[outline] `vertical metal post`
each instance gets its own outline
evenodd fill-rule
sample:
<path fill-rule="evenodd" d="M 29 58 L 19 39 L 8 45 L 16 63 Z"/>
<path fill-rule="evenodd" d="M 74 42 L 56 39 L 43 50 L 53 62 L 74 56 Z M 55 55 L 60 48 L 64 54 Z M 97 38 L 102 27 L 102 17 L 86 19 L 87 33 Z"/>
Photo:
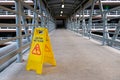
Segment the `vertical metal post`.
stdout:
<path fill-rule="evenodd" d="M 79 30 L 80 28 L 79 32 L 79 34 L 82 28 L 81 27 L 81 12 L 79 12 Z"/>
<path fill-rule="evenodd" d="M 69 29 L 69 17 L 66 22 L 66 28 Z"/>
<path fill-rule="evenodd" d="M 74 20 L 73 18 L 74 24 L 74 33 L 76 29 L 75 30 L 76 27 L 75 22 L 76 20 L 74 15 Z"/>
<path fill-rule="evenodd" d="M 79 16 L 77 17 L 76 15 L 76 28 L 77 32 L 76 30 L 77 34 L 79 31 L 79 25 L 78 27 L 79 23 L 78 24 L 79 20 L 79 18 L 78 20 Z"/>
<path fill-rule="evenodd" d="M 117 39 L 118 36 L 120 31 L 120 19 L 119 21 L 114 34 L 112 38 L 111 46 L 113 46 L 113 42 Z"/>
<path fill-rule="evenodd" d="M 78 33 L 78 23 L 77 14 L 75 15 L 76 19 L 74 20 L 76 20 L 75 24 L 76 28 L 76 32 Z"/>
<path fill-rule="evenodd" d="M 105 45 L 106 43 L 106 39 L 110 37 L 109 36 L 107 26 L 107 13 L 104 12 L 102 2 L 101 4 L 101 0 L 99 0 L 99 5 L 102 18 L 103 24 L 103 36 L 102 45 Z"/>
<path fill-rule="evenodd" d="M 71 18 L 72 24 L 72 32 L 74 29 L 74 24 L 73 17 Z"/>
<path fill-rule="evenodd" d="M 38 14 L 36 13 L 37 12 L 37 5 L 37 0 L 34 0 L 34 10 L 36 11 L 36 12 L 34 12 L 33 11 L 34 17 L 34 21 L 35 25 L 33 26 L 38 27 L 39 26 L 38 21 L 39 21 L 38 18 Z"/>
<path fill-rule="evenodd" d="M 72 16 L 70 21 L 71 23 L 71 32 L 72 30 Z"/>
<path fill-rule="evenodd" d="M 41 11 L 43 12 L 43 18 L 42 16 L 43 20 L 43 22 L 42 23 L 44 28 L 46 25 L 46 21 L 45 14 L 46 16 L 45 11 L 46 10 Z"/>
<path fill-rule="evenodd" d="M 31 33 L 35 32 L 34 31 L 35 25 L 35 15 L 32 19 L 32 26 L 29 27 L 32 27 Z M 31 37 L 32 39 L 32 34 Z"/>
<path fill-rule="evenodd" d="M 28 15 L 31 15 L 31 10 L 28 10 Z"/>
<path fill-rule="evenodd" d="M 86 27 L 84 15 L 84 8 L 82 11 L 82 20 L 83 32 L 83 36 L 85 36 L 86 32 Z"/>
<path fill-rule="evenodd" d="M 68 25 L 69 27 L 69 17 L 66 22 L 67 23 L 66 28 L 69 29 Z"/>
<path fill-rule="evenodd" d="M 44 16 L 43 12 L 43 8 L 42 10 L 43 5 L 42 4 L 42 0 L 38 0 L 39 10 L 39 11 L 42 15 L 41 16 L 41 20 L 40 18 L 41 22 L 41 27 L 44 27 L 44 19 L 43 14 Z"/>
<path fill-rule="evenodd" d="M 68 20 L 68 27 L 66 28 L 70 29 L 70 24 L 71 26 L 70 19 L 68 19 Z"/>
<path fill-rule="evenodd" d="M 102 18 L 103 18 L 104 14 L 103 15 L 104 10 L 103 12 L 103 6 L 101 0 L 99 0 L 99 6 Z"/>
<path fill-rule="evenodd" d="M 103 41 L 102 45 L 105 45 L 106 44 L 107 34 L 107 13 L 104 13 L 103 20 Z"/>
<path fill-rule="evenodd" d="M 29 27 L 27 25 L 26 17 L 24 16 L 22 16 L 22 22 L 24 26 L 25 33 L 27 36 L 29 33 L 29 29 L 28 31 Z M 21 7 L 21 11 L 24 15 L 24 10 L 22 5 Z M 26 37 L 28 42 L 30 42 L 30 40 L 29 36 Z"/>
<path fill-rule="evenodd" d="M 22 33 L 21 30 L 22 32 L 21 19 L 21 4 L 20 0 L 16 0 L 15 3 L 15 9 L 17 13 L 18 11 L 18 14 L 16 14 L 16 26 L 17 24 L 16 31 L 16 35 L 17 37 L 21 37 Z M 17 47 L 18 49 L 21 48 L 22 44 L 22 38 L 19 38 L 15 41 L 17 41 Z M 17 54 L 17 62 L 22 62 L 22 51 L 19 51 L 21 52 Z"/>
<path fill-rule="evenodd" d="M 49 16 L 50 18 L 50 22 L 49 31 L 52 31 L 53 24 L 53 20 L 51 15 Z"/>
<path fill-rule="evenodd" d="M 47 27 L 48 19 L 47 15 L 48 15 L 47 11 L 45 10 L 44 12 L 46 17 L 44 17 L 44 27 Z"/>
<path fill-rule="evenodd" d="M 102 18 L 103 24 L 103 36 L 102 45 L 105 45 L 107 42 L 108 37 L 109 39 L 109 35 L 107 25 L 107 14 L 108 13 L 104 12 L 102 2 L 101 4 L 101 0 L 99 0 L 99 5 Z"/>
<path fill-rule="evenodd" d="M 92 23 L 92 19 L 93 13 L 95 2 L 97 0 L 93 0 L 92 3 L 91 10 L 90 14 L 89 21 L 88 25 L 89 29 L 88 31 L 89 39 L 91 38 L 91 33 Z"/>
<path fill-rule="evenodd" d="M 49 28 L 49 14 L 46 19 L 46 27 Z"/>

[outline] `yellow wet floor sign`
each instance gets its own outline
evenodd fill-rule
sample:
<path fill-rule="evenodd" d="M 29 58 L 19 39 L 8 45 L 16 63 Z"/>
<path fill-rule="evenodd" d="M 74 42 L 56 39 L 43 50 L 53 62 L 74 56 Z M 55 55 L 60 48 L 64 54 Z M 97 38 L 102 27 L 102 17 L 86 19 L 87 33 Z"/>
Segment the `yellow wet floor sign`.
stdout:
<path fill-rule="evenodd" d="M 53 53 L 51 44 L 50 43 L 50 39 L 48 35 L 48 31 L 47 28 L 35 28 L 34 33 L 32 40 L 31 46 L 30 49 L 28 60 L 26 67 L 27 70 L 35 70 L 37 74 L 41 74 L 42 72 L 43 63 L 49 63 L 53 65 L 54 66 L 56 66 L 56 62 L 54 57 L 54 53 Z"/>

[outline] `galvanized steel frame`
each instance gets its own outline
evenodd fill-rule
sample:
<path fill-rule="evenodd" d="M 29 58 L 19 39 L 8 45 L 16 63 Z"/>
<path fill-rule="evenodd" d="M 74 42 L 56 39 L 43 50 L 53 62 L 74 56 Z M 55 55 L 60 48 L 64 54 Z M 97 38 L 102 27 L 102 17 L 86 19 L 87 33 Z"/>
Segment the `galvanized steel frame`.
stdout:
<path fill-rule="evenodd" d="M 118 36 L 120 33 L 119 34 L 120 30 L 120 26 L 119 28 L 120 22 L 120 20 L 114 34 L 112 38 L 109 36 L 109 33 L 112 33 L 110 32 L 108 32 L 108 28 L 107 25 L 108 27 L 107 22 L 107 14 L 112 11 L 119 9 L 120 9 L 120 6 L 116 7 L 106 11 L 104 10 L 103 9 L 102 1 L 100 0 L 89 0 L 86 4 L 80 7 L 80 8 L 75 14 L 78 13 L 80 14 L 80 17 L 82 16 L 82 36 L 84 33 L 84 36 L 87 32 L 89 39 L 92 38 L 93 38 L 97 37 L 96 39 L 99 39 L 102 41 L 102 45 L 106 45 L 113 46 L 113 44 L 116 44 L 120 46 L 119 43 L 120 45 L 120 40 L 116 40 Z M 92 22 L 95 22 L 91 19 L 96 16 L 98 15 L 94 15 L 94 17 L 92 13 L 94 9 L 94 6 L 97 1 L 98 1 L 99 5 L 100 11 L 101 14 L 100 14 L 102 18 L 103 28 L 103 37 L 99 36 L 101 38 L 98 38 L 99 37 L 98 36 L 91 34 L 91 30 Z M 91 7 L 91 12 L 88 18 L 87 18 L 84 17 L 84 13 L 82 13 L 86 10 L 85 9 L 89 7 L 90 5 Z M 86 18 L 87 19 L 89 18 L 89 20 L 90 21 L 86 22 Z M 72 19 L 70 24 L 72 25 L 73 22 Z M 74 14 L 71 16 L 72 17 L 74 17 Z M 81 22 L 81 18 L 80 18 L 79 19 Z M 97 20 L 95 21 L 99 21 L 101 20 Z M 71 29 L 71 30 L 73 29 L 69 28 L 67 29 Z M 79 26 L 81 26 L 80 23 Z M 87 23 L 88 24 L 84 24 L 86 23 Z M 68 24 L 67 26 L 69 26 Z"/>
<path fill-rule="evenodd" d="M 55 29 L 55 24 L 54 20 L 51 16 L 47 9 L 43 6 L 39 6 L 41 5 L 36 3 L 39 1 L 42 1 L 40 0 L 34 0 L 34 8 L 31 6 L 27 4 L 22 0 L 15 0 L 15 11 L 11 9 L 7 8 L 3 6 L 0 6 L 1 9 L 8 11 L 12 13 L 16 14 L 16 24 L 1 24 L 0 26 L 3 26 L 4 28 L 5 25 L 9 27 L 12 26 L 12 27 L 16 27 L 16 35 L 18 36 L 9 39 L 3 40 L 0 41 L 0 44 L 5 44 L 3 43 L 15 40 L 17 41 L 17 49 L 12 51 L 11 52 L 4 55 L 5 56 L 0 56 L 0 70 L 2 70 L 2 68 L 5 68 L 1 66 L 5 63 L 5 62 L 9 60 L 17 54 L 17 62 L 22 62 L 22 55 L 23 55 L 22 51 L 30 46 L 30 41 L 31 43 L 30 36 L 33 34 L 34 28 L 40 26 L 39 22 L 40 20 L 38 18 L 38 16 L 42 16 L 40 17 L 39 18 L 41 18 L 41 17 L 45 19 L 45 18 L 49 20 L 49 24 L 48 22 L 49 28 L 48 26 L 49 30 L 50 31 L 51 31 Z M 27 15 L 24 14 L 23 10 L 24 8 L 22 7 L 25 7 L 30 10 L 34 12 L 34 17 L 32 18 L 31 16 Z M 41 7 L 43 7 L 47 14 L 46 15 L 42 15 L 44 14 L 37 11 L 37 10 L 38 5 L 40 10 Z M 32 24 L 28 25 L 30 24 L 27 24 L 26 20 L 27 18 L 31 18 L 32 20 Z M 22 43 L 22 40 L 25 36 L 27 38 L 27 42 L 24 46 Z M 23 27 L 24 27 L 25 33 L 25 35 L 23 35 L 21 34 L 22 28 Z M 32 30 L 31 32 L 33 33 L 29 33 L 28 28 L 30 26 L 32 26 Z M 41 21 L 44 23 L 45 23 L 45 21 Z M 43 26 L 46 27 L 46 25 Z"/>

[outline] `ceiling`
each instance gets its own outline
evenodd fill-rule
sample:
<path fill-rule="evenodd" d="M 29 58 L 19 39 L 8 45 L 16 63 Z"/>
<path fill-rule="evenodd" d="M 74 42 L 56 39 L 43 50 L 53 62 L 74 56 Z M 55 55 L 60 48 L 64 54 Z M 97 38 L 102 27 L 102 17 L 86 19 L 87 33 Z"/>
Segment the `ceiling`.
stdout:
<path fill-rule="evenodd" d="M 51 13 L 53 17 L 57 18 L 57 19 L 61 18 L 59 19 L 63 18 L 64 19 L 68 17 L 78 10 L 81 6 L 82 5 L 83 5 L 88 1 L 90 0 L 43 0 L 45 4 Z M 62 8 L 62 5 L 64 5 L 64 8 Z M 60 12 L 63 11 L 63 13 Z"/>

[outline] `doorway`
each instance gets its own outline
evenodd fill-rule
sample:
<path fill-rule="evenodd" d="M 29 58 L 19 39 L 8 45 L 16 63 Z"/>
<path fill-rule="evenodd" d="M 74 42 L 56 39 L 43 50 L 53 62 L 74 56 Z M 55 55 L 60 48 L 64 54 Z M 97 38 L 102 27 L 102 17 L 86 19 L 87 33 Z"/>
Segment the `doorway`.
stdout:
<path fill-rule="evenodd" d="M 65 19 L 57 19 L 56 21 L 57 27 L 56 25 L 56 29 L 66 29 L 65 24 Z"/>

